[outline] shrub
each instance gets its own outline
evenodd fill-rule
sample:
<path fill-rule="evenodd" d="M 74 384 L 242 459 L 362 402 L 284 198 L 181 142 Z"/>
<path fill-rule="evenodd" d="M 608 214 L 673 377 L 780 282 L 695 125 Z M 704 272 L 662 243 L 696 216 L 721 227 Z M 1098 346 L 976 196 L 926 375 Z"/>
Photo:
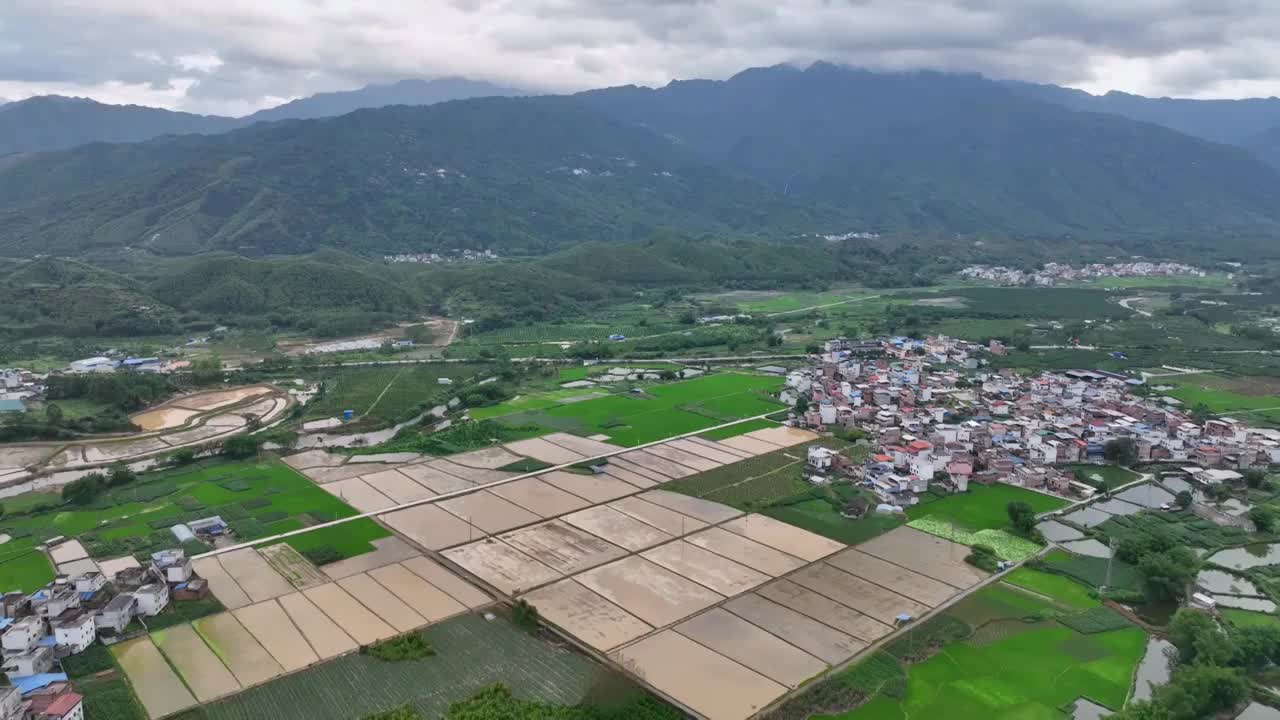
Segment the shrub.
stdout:
<path fill-rule="evenodd" d="M 223 444 L 222 454 L 231 459 L 248 459 L 258 455 L 260 447 L 260 441 L 257 437 L 250 435 L 238 435 L 226 440 Z"/>
<path fill-rule="evenodd" d="M 381 660 L 388 662 L 397 662 L 417 660 L 433 656 L 437 653 L 420 633 L 412 633 L 368 646 L 363 649 L 364 653 Z"/>
<path fill-rule="evenodd" d="M 304 550 L 301 554 L 310 562 L 318 566 L 327 564 L 344 559 L 343 554 L 333 546 L 329 545 L 322 545 Z"/>
<path fill-rule="evenodd" d="M 525 599 L 520 599 L 514 604 L 512 615 L 513 619 L 517 626 L 529 632 L 536 631 L 540 625 L 540 615 L 536 607 L 530 604 Z"/>
<path fill-rule="evenodd" d="M 170 456 L 171 462 L 177 466 L 183 466 L 192 464 L 196 460 L 196 455 L 194 450 L 190 448 L 181 448 Z"/>
<path fill-rule="evenodd" d="M 1059 622 L 1069 628 L 1081 634 L 1092 634 L 1121 629 L 1129 627 L 1129 623 L 1122 615 L 1107 607 L 1095 607 L 1075 614 L 1060 618 Z"/>

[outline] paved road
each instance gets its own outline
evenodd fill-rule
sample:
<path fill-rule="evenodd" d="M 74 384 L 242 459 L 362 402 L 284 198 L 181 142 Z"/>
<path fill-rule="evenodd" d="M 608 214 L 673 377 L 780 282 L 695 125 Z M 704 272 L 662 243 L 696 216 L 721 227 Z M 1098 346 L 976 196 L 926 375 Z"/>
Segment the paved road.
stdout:
<path fill-rule="evenodd" d="M 1132 306 L 1130 303 L 1144 299 L 1140 296 L 1135 296 L 1137 297 L 1126 298 L 1119 301 L 1119 304 L 1129 310 L 1145 317 L 1152 317 L 1153 313 L 1147 310 Z"/>

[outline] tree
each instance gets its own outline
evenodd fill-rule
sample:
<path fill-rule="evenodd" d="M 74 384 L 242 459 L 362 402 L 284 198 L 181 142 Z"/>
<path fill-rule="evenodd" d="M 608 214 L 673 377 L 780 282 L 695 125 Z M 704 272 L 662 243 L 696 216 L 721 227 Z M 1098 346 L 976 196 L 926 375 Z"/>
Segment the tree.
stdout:
<path fill-rule="evenodd" d="M 93 501 L 102 491 L 106 484 L 106 478 L 100 473 L 92 473 L 69 483 L 63 487 L 61 494 L 63 500 L 71 504 L 83 505 Z"/>
<path fill-rule="evenodd" d="M 1203 636 L 1219 632 L 1217 626 L 1212 617 L 1205 613 L 1194 609 L 1184 608 L 1178 610 L 1172 618 L 1168 627 L 1168 638 L 1178 651 L 1180 661 L 1187 664 L 1195 662 L 1197 646 Z"/>
<path fill-rule="evenodd" d="M 196 458 L 196 455 L 194 450 L 190 448 L 181 448 L 174 453 L 171 457 L 174 464 L 181 466 L 184 465 L 188 465 L 194 462 Z"/>
<path fill-rule="evenodd" d="M 1008 504 L 1006 510 L 1012 524 L 1016 530 L 1023 534 L 1029 534 L 1035 529 L 1036 519 L 1034 510 L 1028 503 L 1020 501 L 1015 501 Z"/>
<path fill-rule="evenodd" d="M 251 458 L 257 455 L 259 451 L 259 439 L 251 435 L 238 435 L 225 441 L 223 445 L 222 452 L 224 456 L 230 459 L 246 459 Z"/>
<path fill-rule="evenodd" d="M 1179 599 L 1184 595 L 1188 586 L 1194 579 L 1198 571 L 1198 558 L 1186 546 L 1177 546 L 1166 550 L 1150 552 L 1140 557 L 1138 567 L 1144 578 L 1150 593 L 1160 599 Z"/>
<path fill-rule="evenodd" d="M 1256 489 L 1263 487 L 1267 481 L 1267 474 L 1264 470 L 1258 469 L 1250 469 L 1245 472 L 1244 476 L 1247 486 L 1251 488 Z"/>
<path fill-rule="evenodd" d="M 536 607 L 532 605 L 522 598 L 514 604 L 512 614 L 513 619 L 517 626 L 529 632 L 537 630 L 540 625 L 540 614 Z"/>
<path fill-rule="evenodd" d="M 223 373 L 220 359 L 215 355 L 210 357 L 194 361 L 191 366 L 192 382 L 197 385 L 209 385 L 223 381 Z"/>
<path fill-rule="evenodd" d="M 800 395 L 797 399 L 794 405 L 794 412 L 798 415 L 804 415 L 809 410 L 810 399 L 804 395 Z"/>
<path fill-rule="evenodd" d="M 1230 486 L 1224 483 L 1219 483 L 1209 486 L 1206 490 L 1206 495 L 1211 499 L 1217 502 L 1222 502 L 1230 498 L 1232 494 L 1232 490 Z"/>
<path fill-rule="evenodd" d="M 1205 403 L 1201 402 L 1193 406 L 1191 413 L 1192 421 L 1201 425 L 1214 417 L 1209 408 Z"/>
<path fill-rule="evenodd" d="M 1274 528 L 1276 520 L 1276 512 L 1271 507 L 1260 505 L 1252 508 L 1249 512 L 1249 517 L 1259 532 L 1269 532 Z"/>
<path fill-rule="evenodd" d="M 122 463 L 116 463 L 109 468 L 106 478 L 106 484 L 110 487 L 116 487 L 126 485 L 133 482 L 137 479 L 136 473 L 127 466 Z"/>
<path fill-rule="evenodd" d="M 56 403 L 48 403 L 45 408 L 45 413 L 46 423 L 51 426 L 57 427 L 62 425 L 64 417 L 62 409 Z"/>
<path fill-rule="evenodd" d="M 1187 490 L 1181 490 L 1175 496 L 1175 504 L 1180 508 L 1184 510 L 1191 506 L 1193 499 L 1191 492 Z"/>
<path fill-rule="evenodd" d="M 1136 462 L 1138 458 L 1136 442 L 1130 436 L 1108 440 L 1104 445 L 1104 457 L 1110 462 L 1127 467 Z"/>

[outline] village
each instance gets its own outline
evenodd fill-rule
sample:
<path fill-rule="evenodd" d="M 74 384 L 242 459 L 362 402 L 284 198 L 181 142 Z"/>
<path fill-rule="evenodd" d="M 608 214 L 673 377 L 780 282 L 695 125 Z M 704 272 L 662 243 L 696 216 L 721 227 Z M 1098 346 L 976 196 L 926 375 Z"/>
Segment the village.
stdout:
<path fill-rule="evenodd" d="M 1242 479 L 1244 471 L 1280 462 L 1280 431 L 1250 426 L 1228 417 L 1197 422 L 1173 398 L 1143 396 L 1151 392 L 1143 379 L 1104 371 L 1070 370 L 1025 375 L 1010 369 L 985 371 L 984 352 L 1000 354 L 1004 348 L 994 340 L 987 347 L 942 336 L 923 339 L 891 338 L 873 344 L 838 338 L 827 342 L 817 365 L 788 373 L 781 401 L 804 411 L 794 415 L 797 424 L 810 430 L 865 437 L 871 446 L 865 462 L 856 462 L 838 451 L 819 446 L 810 446 L 807 465 L 809 481 L 822 484 L 840 478 L 860 483 L 873 492 L 886 513 L 916 505 L 921 494 L 933 490 L 964 493 L 971 483 L 1012 485 L 1079 501 L 1094 497 L 1101 485 L 1058 466 L 1105 462 L 1106 445 L 1113 441 L 1132 442 L 1134 463 L 1187 463 L 1173 472 L 1206 487 Z"/>
<path fill-rule="evenodd" d="M 1119 263 L 1097 263 L 1078 266 L 1060 263 L 1046 263 L 1041 270 L 1029 271 L 1002 266 L 973 265 L 965 268 L 958 273 L 963 278 L 1007 286 L 1020 286 L 1027 285 L 1050 287 L 1058 284 L 1112 278 L 1155 277 L 1207 277 L 1205 270 L 1183 263 L 1169 262 L 1136 261 Z"/>

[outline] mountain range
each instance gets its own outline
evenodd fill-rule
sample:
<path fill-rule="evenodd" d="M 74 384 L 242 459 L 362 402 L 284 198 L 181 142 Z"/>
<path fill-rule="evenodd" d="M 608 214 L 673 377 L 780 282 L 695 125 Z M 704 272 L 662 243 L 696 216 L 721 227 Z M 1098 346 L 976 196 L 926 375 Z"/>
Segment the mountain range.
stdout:
<path fill-rule="evenodd" d="M 397 105 L 427 105 L 444 101 L 477 97 L 524 95 L 522 91 L 464 78 L 441 78 L 432 80 L 405 80 L 385 85 L 370 85 L 357 90 L 319 94 L 296 100 L 240 118 L 186 113 L 134 105 L 110 105 L 83 98 L 40 96 L 14 102 L 0 103 L 0 155 L 63 149 L 94 142 L 139 142 L 170 134 L 211 134 L 225 132 L 263 122 L 336 116 L 364 108 Z"/>
<path fill-rule="evenodd" d="M 361 110 L 332 118 L 261 123 L 219 134 L 166 136 L 142 143 L 85 145 L 72 150 L 0 158 L 0 255 L 55 254 L 73 256 L 127 249 L 164 257 L 225 250 L 250 255 L 299 254 L 330 246 L 364 255 L 464 248 L 494 249 L 502 254 L 543 254 L 586 242 L 639 240 L 661 231 L 786 241 L 859 231 L 902 237 L 977 239 L 986 236 L 1100 241 L 1146 253 L 1252 253 L 1280 231 L 1280 174 L 1245 150 L 1115 115 L 1074 111 L 979 76 L 924 72 L 882 74 L 818 63 L 804 70 L 786 66 L 747 70 L 727 80 L 674 82 L 660 89 L 618 87 L 568 96 L 486 98 Z"/>

